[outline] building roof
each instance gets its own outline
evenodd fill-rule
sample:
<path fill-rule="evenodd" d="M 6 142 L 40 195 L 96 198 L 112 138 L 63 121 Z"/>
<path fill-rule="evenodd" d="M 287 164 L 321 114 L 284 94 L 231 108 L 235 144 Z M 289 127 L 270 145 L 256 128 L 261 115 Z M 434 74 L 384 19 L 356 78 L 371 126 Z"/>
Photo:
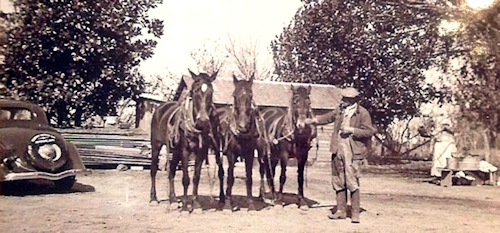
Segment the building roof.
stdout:
<path fill-rule="evenodd" d="M 159 102 L 164 102 L 168 100 L 163 97 L 158 95 L 146 93 L 143 93 L 138 97 L 144 99 L 153 100 Z"/>
<path fill-rule="evenodd" d="M 340 89 L 332 85 L 316 84 L 300 83 L 282 82 L 262 81 L 254 80 L 252 88 L 254 101 L 259 106 L 285 107 L 289 105 L 292 93 L 291 86 L 306 86 L 311 85 L 311 91 L 310 95 L 311 105 L 313 109 L 333 109 L 337 107 L 341 99 Z M 212 83 L 214 88 L 213 101 L 217 104 L 229 105 L 233 103 L 233 99 L 232 94 L 234 90 L 233 80 L 229 78 L 219 77 Z M 187 92 L 186 88 L 190 86 L 194 80 L 189 76 L 183 76 L 182 80 L 178 87 L 174 100 L 178 100 L 180 96 Z"/>

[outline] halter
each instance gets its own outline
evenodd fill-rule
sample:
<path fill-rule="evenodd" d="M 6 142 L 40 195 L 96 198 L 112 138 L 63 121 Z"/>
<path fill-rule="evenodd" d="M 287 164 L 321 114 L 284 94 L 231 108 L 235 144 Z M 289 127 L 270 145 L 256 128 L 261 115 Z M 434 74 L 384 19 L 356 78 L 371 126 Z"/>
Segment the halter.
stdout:
<path fill-rule="evenodd" d="M 287 109 L 287 114 L 284 118 L 284 120 L 282 130 L 282 136 L 277 138 L 274 136 L 278 135 L 278 127 L 279 119 L 275 120 L 271 125 L 271 131 L 270 135 L 273 139 L 272 138 L 272 143 L 276 145 L 282 140 L 285 139 L 291 142 L 295 139 L 294 135 L 296 131 L 297 127 L 296 126 L 296 118 L 294 117 L 293 110 L 292 105 L 293 107 L 293 97 Z M 310 117 L 307 118 L 309 119 L 314 118 L 314 114 L 311 107 L 309 105 L 309 109 Z M 316 128 L 315 124 L 313 128 Z M 313 130 L 316 131 L 316 129 Z"/>
<path fill-rule="evenodd" d="M 225 119 L 229 127 L 230 134 L 226 134 L 223 141 L 225 141 L 223 150 L 226 151 L 230 140 L 233 140 L 237 138 L 244 139 L 248 139 L 252 138 L 256 135 L 258 136 L 255 138 L 262 138 L 266 142 L 270 141 L 265 131 L 264 119 L 260 113 L 257 106 L 252 99 L 251 110 L 252 108 L 251 114 L 251 118 L 250 122 L 252 125 L 251 129 L 247 133 L 243 134 L 237 130 L 235 113 L 234 106 L 232 109 L 230 116 Z M 265 150 L 270 154 L 270 149 L 265 142 Z"/>
<path fill-rule="evenodd" d="M 198 147 L 202 148 L 203 136 L 203 131 L 195 128 L 196 123 L 194 117 L 194 111 L 192 97 L 190 96 L 186 96 L 178 105 L 170 116 L 167 122 L 169 123 L 167 128 L 168 132 L 171 132 L 169 139 L 169 144 L 174 145 L 179 142 L 180 134 L 180 129 L 182 128 L 188 137 L 192 137 L 193 138 L 197 137 L 199 142 Z M 215 109 L 215 105 L 212 103 L 209 108 L 209 112 Z M 209 136 L 214 140 L 212 132 L 212 129 L 210 129 Z M 179 117 L 174 118 L 177 114 Z"/>

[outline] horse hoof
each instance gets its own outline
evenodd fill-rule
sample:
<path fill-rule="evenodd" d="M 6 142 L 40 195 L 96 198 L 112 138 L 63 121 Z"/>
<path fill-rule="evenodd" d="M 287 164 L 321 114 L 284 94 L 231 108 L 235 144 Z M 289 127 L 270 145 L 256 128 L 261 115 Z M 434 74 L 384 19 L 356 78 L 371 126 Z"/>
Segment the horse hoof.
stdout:
<path fill-rule="evenodd" d="M 198 201 L 194 200 L 192 205 L 192 209 L 193 211 L 199 209 L 201 210 L 202 208 Z"/>
<path fill-rule="evenodd" d="M 225 204 L 225 202 L 223 201 L 219 201 L 214 205 L 217 207 L 215 207 L 217 211 L 221 211 L 224 210 Z"/>
<path fill-rule="evenodd" d="M 254 204 L 252 203 L 250 203 L 248 207 L 248 211 L 256 211 L 256 208 Z"/>
<path fill-rule="evenodd" d="M 299 209 L 304 211 L 308 211 L 309 210 L 309 206 L 307 205 L 303 205 L 299 206 Z"/>
<path fill-rule="evenodd" d="M 178 211 L 180 208 L 179 203 L 175 202 L 171 202 L 167 207 L 167 212 L 171 212 Z"/>
<path fill-rule="evenodd" d="M 309 207 L 307 203 L 304 198 L 300 198 L 298 204 L 299 206 L 298 207 L 302 210 L 308 210 L 309 208 Z"/>
<path fill-rule="evenodd" d="M 196 208 L 192 210 L 191 214 L 200 214 L 204 211 L 200 208 Z"/>
<path fill-rule="evenodd" d="M 150 201 L 149 204 L 149 206 L 158 206 L 159 204 L 159 202 L 157 201 Z"/>
<path fill-rule="evenodd" d="M 186 204 L 188 203 L 184 203 L 182 207 L 182 211 L 186 211 L 190 213 L 194 210 L 192 209 L 194 209 L 192 204 L 190 203 Z"/>

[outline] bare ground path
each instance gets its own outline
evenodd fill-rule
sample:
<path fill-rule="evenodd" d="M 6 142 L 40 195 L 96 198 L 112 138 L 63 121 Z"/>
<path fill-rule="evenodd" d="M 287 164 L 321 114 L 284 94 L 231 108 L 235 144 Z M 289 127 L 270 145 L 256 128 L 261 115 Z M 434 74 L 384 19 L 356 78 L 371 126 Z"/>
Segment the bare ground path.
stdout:
<path fill-rule="evenodd" d="M 327 231 L 342 232 L 500 232 L 500 186 L 463 186 L 441 187 L 427 183 L 423 178 L 384 174 L 369 172 L 362 177 L 362 211 L 360 224 L 351 224 L 349 220 L 330 221 L 326 216 L 335 203 L 330 184 L 329 166 L 315 165 L 308 168 L 305 194 L 312 205 L 307 211 L 300 210 L 293 203 L 282 207 L 272 206 L 262 202 L 258 211 L 247 212 L 243 205 L 241 211 L 235 212 L 214 210 L 208 201 L 210 196 L 207 173 L 203 171 L 200 192 L 204 210 L 191 213 L 174 211 L 168 212 L 165 200 L 158 205 L 150 205 L 149 200 L 150 179 L 148 170 L 139 171 L 93 170 L 90 174 L 77 176 L 78 182 L 69 193 L 54 193 L 50 189 L 39 191 L 24 187 L 25 191 L 21 192 L 13 191 L 11 187 L 2 187 L 2 196 L 0 196 L 0 232 L 7 232 L 216 232 L 323 232 Z M 288 178 L 285 188 L 289 202 L 293 200 L 292 193 L 296 193 L 296 169 L 292 167 L 287 171 Z M 237 177 L 233 192 L 240 199 L 244 199 L 243 167 L 237 166 L 235 173 Z M 158 196 L 161 201 L 166 199 L 166 172 L 160 172 L 158 176 Z M 258 193 L 258 181 L 257 170 L 254 170 L 254 196 Z M 180 171 L 176 178 L 177 195 L 181 196 Z M 211 195 L 219 193 L 217 184 Z"/>

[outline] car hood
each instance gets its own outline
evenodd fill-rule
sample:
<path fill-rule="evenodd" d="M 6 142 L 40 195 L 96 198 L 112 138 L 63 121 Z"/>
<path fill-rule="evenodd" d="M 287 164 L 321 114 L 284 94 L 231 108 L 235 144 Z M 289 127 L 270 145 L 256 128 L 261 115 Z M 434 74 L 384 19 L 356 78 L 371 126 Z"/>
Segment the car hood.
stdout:
<path fill-rule="evenodd" d="M 38 134 L 44 133 L 54 135 L 59 143 L 64 141 L 61 135 L 55 130 L 49 127 L 25 128 L 10 127 L 8 128 L 0 128 L 0 142 L 4 145 L 7 150 L 16 151 L 16 154 L 19 155 L 25 151 L 30 143 L 31 138 Z"/>

